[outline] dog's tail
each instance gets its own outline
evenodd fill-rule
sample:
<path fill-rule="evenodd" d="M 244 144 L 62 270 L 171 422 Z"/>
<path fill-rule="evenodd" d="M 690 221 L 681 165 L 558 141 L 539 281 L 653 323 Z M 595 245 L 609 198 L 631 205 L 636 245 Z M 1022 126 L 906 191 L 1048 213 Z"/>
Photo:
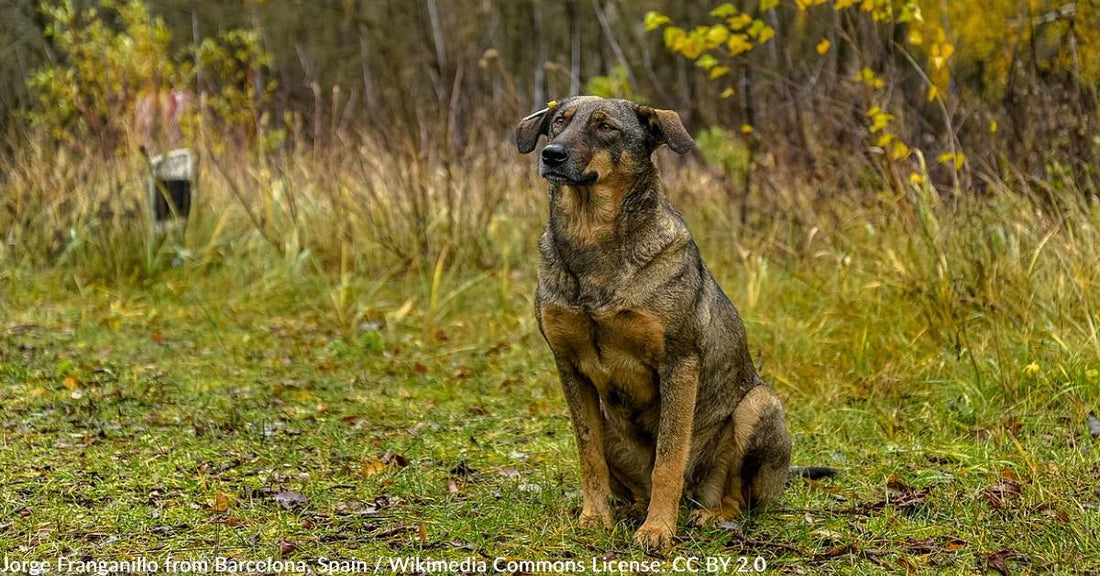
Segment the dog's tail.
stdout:
<path fill-rule="evenodd" d="M 796 476 L 812 480 L 817 480 L 832 477 L 840 473 L 838 469 L 822 466 L 794 466 L 790 468 L 790 473 L 792 477 Z"/>

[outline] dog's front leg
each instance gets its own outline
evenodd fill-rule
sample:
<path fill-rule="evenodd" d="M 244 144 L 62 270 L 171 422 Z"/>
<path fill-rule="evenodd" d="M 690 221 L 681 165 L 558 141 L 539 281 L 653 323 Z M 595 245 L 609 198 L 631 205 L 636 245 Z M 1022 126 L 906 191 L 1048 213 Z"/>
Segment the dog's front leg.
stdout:
<path fill-rule="evenodd" d="M 613 518 L 609 505 L 610 491 L 610 476 L 604 452 L 602 433 L 602 420 L 598 394 L 594 386 L 576 370 L 572 363 L 559 358 L 557 366 L 563 390 L 569 409 L 579 454 L 583 503 L 580 523 L 582 527 L 595 527 L 612 528 Z"/>
<path fill-rule="evenodd" d="M 692 435 L 695 406 L 699 377 L 698 359 L 694 356 L 678 359 L 660 373 L 660 414 L 650 502 L 646 520 L 633 537 L 636 543 L 649 548 L 659 548 L 668 545 L 674 535 Z"/>

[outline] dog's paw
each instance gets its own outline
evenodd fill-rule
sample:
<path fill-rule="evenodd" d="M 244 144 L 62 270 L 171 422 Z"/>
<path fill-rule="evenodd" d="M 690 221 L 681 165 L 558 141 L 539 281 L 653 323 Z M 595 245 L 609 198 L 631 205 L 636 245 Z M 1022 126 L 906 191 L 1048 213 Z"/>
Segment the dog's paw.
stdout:
<path fill-rule="evenodd" d="M 728 522 L 733 518 L 741 513 L 740 503 L 732 498 L 726 497 L 720 505 L 714 508 L 703 508 L 694 510 L 689 517 L 689 521 L 694 525 L 702 527 L 717 523 L 719 524 Z"/>
<path fill-rule="evenodd" d="M 647 521 L 638 529 L 633 538 L 634 543 L 649 550 L 655 550 L 665 548 L 671 544 L 674 533 L 672 528 L 659 522 Z"/>
<path fill-rule="evenodd" d="M 695 526 L 704 527 L 714 523 L 716 521 L 720 520 L 720 515 L 718 511 L 711 509 L 696 509 L 689 515 L 689 522 Z"/>
<path fill-rule="evenodd" d="M 600 528 L 609 529 L 613 527 L 614 523 L 613 517 L 610 510 L 606 508 L 602 510 L 594 512 L 585 510 L 581 514 L 579 522 L 582 528 Z"/>

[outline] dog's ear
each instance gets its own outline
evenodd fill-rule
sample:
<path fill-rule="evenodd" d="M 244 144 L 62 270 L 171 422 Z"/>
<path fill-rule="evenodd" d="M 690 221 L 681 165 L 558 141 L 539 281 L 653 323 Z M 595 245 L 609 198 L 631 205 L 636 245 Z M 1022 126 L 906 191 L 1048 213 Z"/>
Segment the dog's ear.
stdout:
<path fill-rule="evenodd" d="M 534 150 L 537 144 L 540 135 L 544 135 L 548 133 L 549 122 L 552 108 L 547 107 L 522 119 L 517 126 L 515 132 L 515 139 L 517 147 L 520 153 L 526 154 Z"/>
<path fill-rule="evenodd" d="M 690 151 L 694 145 L 694 141 L 685 127 L 678 113 L 673 110 L 655 109 L 648 106 L 639 106 L 637 110 L 638 116 L 642 124 L 649 132 L 653 139 L 654 149 L 662 144 L 667 144 L 675 153 L 684 154 Z"/>

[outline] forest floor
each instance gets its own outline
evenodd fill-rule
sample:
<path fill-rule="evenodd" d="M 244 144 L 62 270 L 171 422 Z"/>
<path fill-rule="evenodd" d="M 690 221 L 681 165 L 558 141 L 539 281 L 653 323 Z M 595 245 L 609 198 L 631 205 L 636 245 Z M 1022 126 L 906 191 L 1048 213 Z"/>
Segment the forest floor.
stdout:
<path fill-rule="evenodd" d="M 176 278 L 171 271 L 144 288 L 84 284 L 62 274 L 8 276 L 0 325 L 0 556 L 28 561 L 145 559 L 167 561 L 288 559 L 317 572 L 341 567 L 318 559 L 362 560 L 389 573 L 388 558 L 475 559 L 492 569 L 495 559 L 577 561 L 589 572 L 619 560 L 657 561 L 661 572 L 688 567 L 684 559 L 728 558 L 727 571 L 882 573 L 1100 572 L 1100 440 L 1090 436 L 1088 410 L 1100 407 L 1100 382 L 1090 354 L 1038 343 L 1051 332 L 1036 333 L 1030 352 L 1019 352 L 1022 328 L 977 351 L 976 361 L 945 339 L 929 341 L 906 303 L 880 296 L 851 297 L 858 284 L 799 281 L 794 268 L 776 267 L 762 284 L 763 296 L 719 275 L 743 309 L 756 361 L 786 401 L 797 464 L 839 467 L 840 476 L 819 482 L 795 478 L 777 507 L 733 524 L 703 529 L 686 525 L 686 504 L 673 548 L 648 554 L 630 545 L 639 520 L 621 511 L 614 531 L 581 529 L 577 521 L 581 501 L 574 443 L 551 361 L 531 314 L 532 270 L 475 276 L 448 294 L 430 322 L 415 304 L 428 296 L 420 279 L 391 280 L 373 294 L 372 307 L 352 328 L 334 328 L 323 289 L 304 281 L 297 286 L 224 270 Z"/>

